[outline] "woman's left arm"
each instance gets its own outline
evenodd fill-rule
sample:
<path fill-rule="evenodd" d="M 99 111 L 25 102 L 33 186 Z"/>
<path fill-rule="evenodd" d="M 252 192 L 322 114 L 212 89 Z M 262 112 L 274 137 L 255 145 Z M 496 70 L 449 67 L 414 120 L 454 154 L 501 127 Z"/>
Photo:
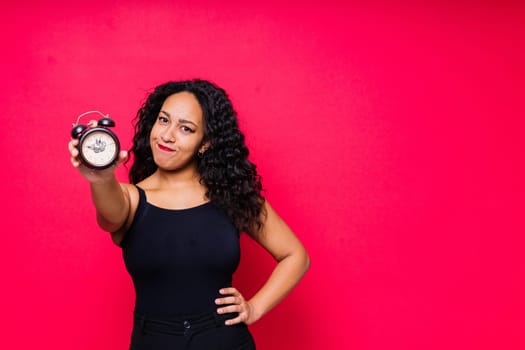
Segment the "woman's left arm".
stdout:
<path fill-rule="evenodd" d="M 218 313 L 239 312 L 237 317 L 226 321 L 227 326 L 242 322 L 250 324 L 258 320 L 283 299 L 294 287 L 300 280 L 308 269 L 310 264 L 309 257 L 303 245 L 288 226 L 266 201 L 265 206 L 266 214 L 263 218 L 263 225 L 259 233 L 249 235 L 271 254 L 278 263 L 269 278 L 259 291 L 247 302 L 236 288 L 225 288 L 220 291 L 221 294 L 230 296 L 217 299 L 216 304 L 221 305 L 228 304 L 230 305 L 217 309 Z"/>

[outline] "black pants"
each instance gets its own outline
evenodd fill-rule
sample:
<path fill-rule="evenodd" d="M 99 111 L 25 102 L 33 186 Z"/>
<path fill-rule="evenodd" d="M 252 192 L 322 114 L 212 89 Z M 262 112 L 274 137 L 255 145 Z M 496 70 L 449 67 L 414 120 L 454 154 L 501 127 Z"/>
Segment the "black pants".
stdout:
<path fill-rule="evenodd" d="M 235 314 L 230 314 L 220 315 L 214 312 L 180 319 L 160 320 L 136 313 L 134 316 L 134 322 L 130 350 L 177 350 L 181 349 L 188 350 L 254 350 L 255 346 L 254 341 L 246 325 L 243 323 L 232 326 L 228 326 L 224 325 L 224 321 L 235 317 Z"/>

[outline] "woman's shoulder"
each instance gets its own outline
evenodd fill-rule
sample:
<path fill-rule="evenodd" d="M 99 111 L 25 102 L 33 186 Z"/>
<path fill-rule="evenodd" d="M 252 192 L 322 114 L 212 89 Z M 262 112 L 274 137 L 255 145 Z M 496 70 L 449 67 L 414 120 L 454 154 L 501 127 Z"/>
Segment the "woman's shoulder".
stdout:
<path fill-rule="evenodd" d="M 122 183 L 120 183 L 121 188 L 125 195 L 127 195 L 130 200 L 135 199 L 135 196 L 137 200 L 138 198 L 139 193 L 138 184 Z"/>
<path fill-rule="evenodd" d="M 140 199 L 140 189 L 143 187 L 140 187 L 140 183 L 135 184 L 127 183 L 120 183 L 121 188 L 124 195 L 126 196 L 129 203 L 129 208 L 130 210 L 128 214 L 128 223 L 134 215 L 138 207 Z"/>
<path fill-rule="evenodd" d="M 126 187 L 124 188 L 128 193 L 130 201 L 132 212 L 134 212 L 138 206 L 141 195 L 145 197 L 152 194 L 158 192 L 163 193 L 162 187 L 159 187 L 158 182 L 153 175 L 152 175 L 135 184 L 120 184 Z"/>
<path fill-rule="evenodd" d="M 112 239 L 116 245 L 120 246 L 132 223 L 136 212 L 138 208 L 140 195 L 137 185 L 128 183 L 120 183 L 121 188 L 123 193 L 126 197 L 129 205 L 129 209 L 127 217 L 124 224 L 120 229 L 116 231 L 111 233 Z"/>
<path fill-rule="evenodd" d="M 157 186 L 158 188 L 158 182 L 154 173 L 146 178 L 137 183 L 131 186 L 137 187 L 145 191 L 147 191 L 154 190 Z"/>

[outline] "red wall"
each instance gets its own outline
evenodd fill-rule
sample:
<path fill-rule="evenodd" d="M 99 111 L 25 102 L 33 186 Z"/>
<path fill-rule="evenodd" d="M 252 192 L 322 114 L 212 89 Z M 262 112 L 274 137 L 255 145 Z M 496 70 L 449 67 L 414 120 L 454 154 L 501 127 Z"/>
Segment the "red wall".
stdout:
<path fill-rule="evenodd" d="M 525 349 L 524 179 L 524 115 L 525 7 L 517 1 L 462 2 L 452 6 L 434 0 L 424 5 L 391 4 L 349 5 L 330 0 L 315 3 L 267 1 L 255 6 L 242 2 L 168 1 L 92 1 L 77 5 L 55 2 L 0 6 L 2 44 L 1 67 L 0 151 L 3 161 L 0 182 L 2 197 L 0 323 L 2 349 L 128 349 L 134 293 L 118 248 L 97 228 L 86 182 L 70 167 L 67 146 L 71 124 L 80 113 L 94 108 L 110 114 L 117 122 L 117 131 L 125 148 L 131 146 L 131 120 L 150 88 L 167 80 L 200 77 L 215 81 L 230 93 L 265 185 L 268 198 L 304 242 L 311 255 L 312 269 L 291 296 L 251 328 L 261 349 Z M 245 238 L 241 266 L 234 280 L 248 296 L 263 282 L 273 265 L 270 257 Z"/>

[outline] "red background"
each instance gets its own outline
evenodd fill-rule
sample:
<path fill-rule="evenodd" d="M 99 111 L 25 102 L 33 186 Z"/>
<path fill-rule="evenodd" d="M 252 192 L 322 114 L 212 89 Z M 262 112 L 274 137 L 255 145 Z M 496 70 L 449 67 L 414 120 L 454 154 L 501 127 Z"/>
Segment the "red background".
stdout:
<path fill-rule="evenodd" d="M 134 295 L 131 281 L 125 270 L 120 251 L 96 225 L 87 184 L 70 165 L 67 146 L 71 124 L 81 112 L 97 108 L 115 119 L 123 147 L 131 146 L 131 121 L 145 96 L 155 85 L 171 80 L 200 77 L 214 81 L 228 91 L 239 114 L 240 123 L 267 190 L 266 196 L 299 236 L 311 254 L 312 266 L 304 280 L 281 305 L 251 327 L 261 349 L 525 349 L 524 204 L 524 112 L 525 6 L 510 1 L 462 2 L 451 6 L 435 0 L 422 5 L 403 3 L 345 4 L 330 0 L 307 3 L 270 1 L 255 5 L 231 1 L 135 1 L 92 1 L 78 5 L 57 2 L 0 4 L 2 45 L 0 130 L 2 219 L 0 246 L 1 285 L 0 306 L 1 347 L 7 349 L 128 349 Z M 250 296 L 264 281 L 273 266 L 271 258 L 248 239 L 243 239 L 243 256 L 235 284 Z M 125 181 L 125 168 L 118 175 Z"/>

